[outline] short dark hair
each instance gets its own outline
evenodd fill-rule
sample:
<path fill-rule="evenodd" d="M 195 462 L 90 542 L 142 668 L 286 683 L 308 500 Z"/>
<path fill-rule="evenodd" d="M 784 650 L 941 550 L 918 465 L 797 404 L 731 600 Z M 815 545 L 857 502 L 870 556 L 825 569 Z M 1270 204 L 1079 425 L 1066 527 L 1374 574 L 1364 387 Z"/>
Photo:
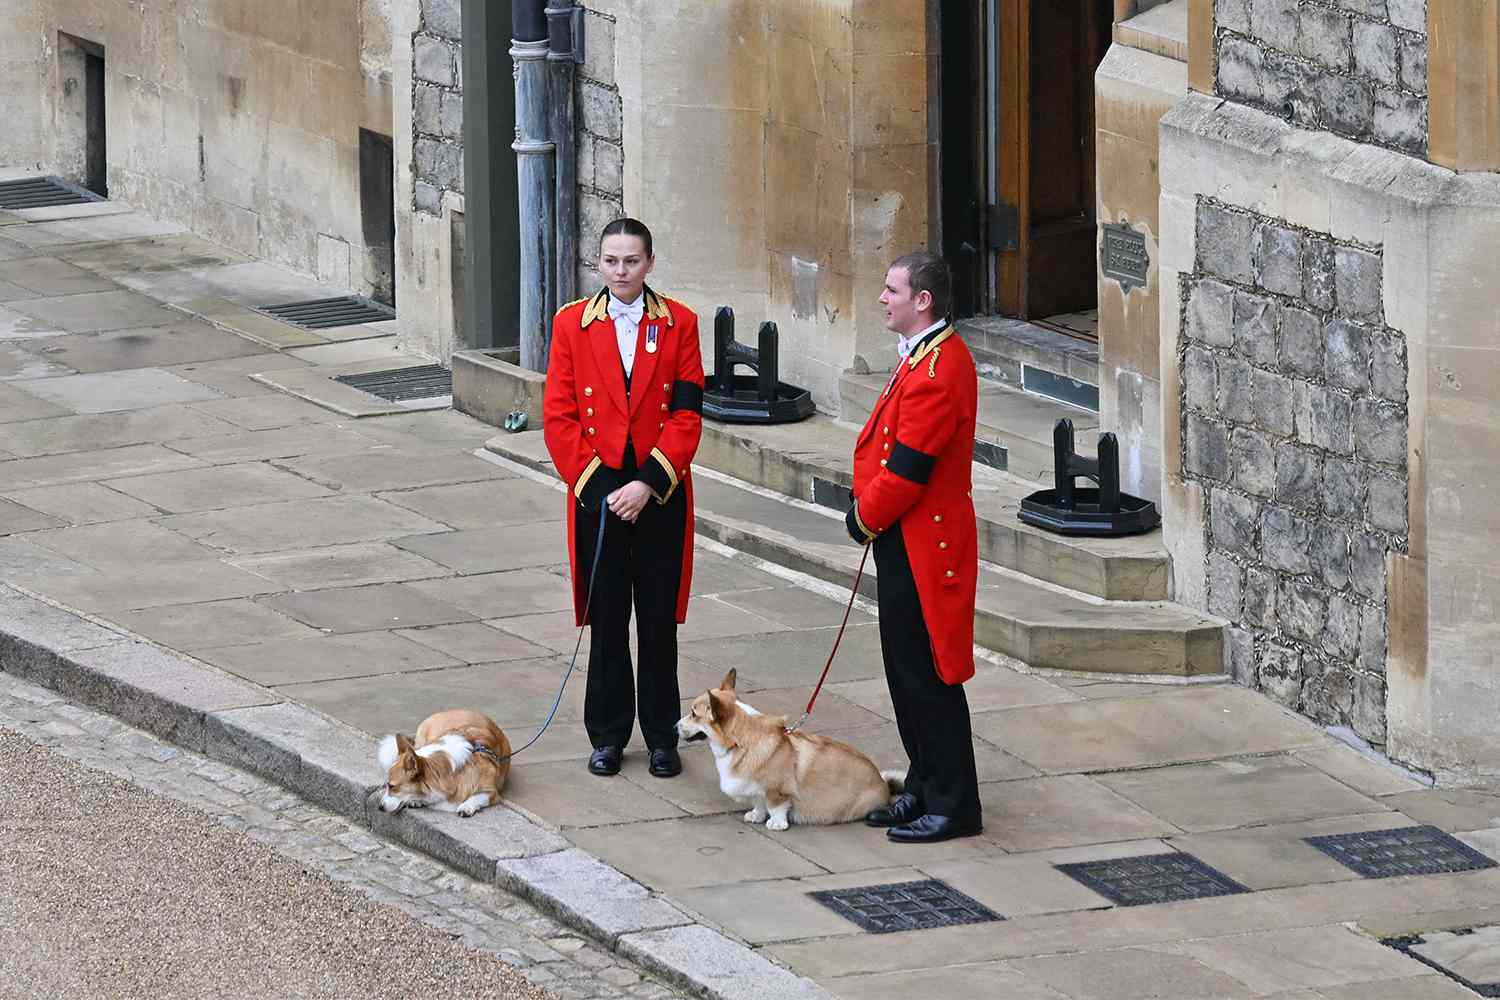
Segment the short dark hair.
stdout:
<path fill-rule="evenodd" d="M 641 221 L 628 217 L 621 217 L 605 225 L 600 237 L 600 243 L 606 237 L 613 235 L 622 235 L 638 237 L 643 240 L 648 257 L 654 256 L 652 235 L 648 227 Z"/>
<path fill-rule="evenodd" d="M 952 277 L 950 268 L 942 257 L 929 251 L 922 250 L 905 254 L 894 261 L 891 266 L 905 269 L 913 297 L 925 290 L 930 294 L 933 303 L 932 310 L 934 316 L 943 319 L 948 318 L 952 300 Z"/>

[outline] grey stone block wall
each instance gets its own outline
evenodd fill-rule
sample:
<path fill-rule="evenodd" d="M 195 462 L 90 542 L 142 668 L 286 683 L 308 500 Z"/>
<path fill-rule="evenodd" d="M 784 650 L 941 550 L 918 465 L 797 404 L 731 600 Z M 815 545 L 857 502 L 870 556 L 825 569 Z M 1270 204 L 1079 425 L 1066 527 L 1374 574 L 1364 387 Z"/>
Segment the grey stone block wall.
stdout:
<path fill-rule="evenodd" d="M 463 120 L 461 0 L 421 0 L 421 27 L 412 40 L 413 64 L 414 210 L 439 216 L 444 191 L 463 192 Z"/>
<path fill-rule="evenodd" d="M 1426 0 L 1215 0 L 1216 88 L 1220 96 L 1257 107 L 1308 128 L 1332 131 L 1358 140 L 1425 156 L 1428 134 L 1426 65 L 1427 59 Z"/>
<path fill-rule="evenodd" d="M 598 232 L 610 221 L 623 215 L 623 112 L 615 74 L 615 19 L 584 4 L 584 63 L 578 67 L 575 88 L 577 136 L 579 207 L 579 294 L 597 287 Z M 463 192 L 463 99 L 461 69 L 461 0 L 421 0 L 422 27 L 413 37 L 414 206 L 417 211 L 438 215 L 444 191 Z"/>
<path fill-rule="evenodd" d="M 623 113 L 616 73 L 615 18 L 589 9 L 584 18 L 586 40 L 583 64 L 579 67 L 577 77 L 578 173 L 579 183 L 578 292 L 579 296 L 598 289 L 600 282 L 597 271 L 600 232 L 607 223 L 624 214 L 624 184 Z"/>
<path fill-rule="evenodd" d="M 1201 197 L 1197 209 L 1197 258 L 1193 272 L 1182 279 L 1184 341 L 1179 358 L 1184 477 L 1201 484 L 1208 499 L 1205 539 L 1208 610 L 1230 621 L 1231 670 L 1236 679 L 1325 724 L 1348 725 L 1376 746 L 1386 743 L 1385 674 L 1387 642 L 1386 553 L 1407 549 L 1407 355 L 1404 335 L 1384 324 L 1382 250 L 1353 244 Z"/>

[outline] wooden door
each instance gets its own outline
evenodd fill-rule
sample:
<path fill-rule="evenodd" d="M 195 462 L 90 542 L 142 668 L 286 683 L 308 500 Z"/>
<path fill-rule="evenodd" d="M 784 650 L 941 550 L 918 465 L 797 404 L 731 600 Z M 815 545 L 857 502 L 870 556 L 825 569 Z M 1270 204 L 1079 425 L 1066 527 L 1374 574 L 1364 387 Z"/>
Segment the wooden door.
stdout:
<path fill-rule="evenodd" d="M 1035 319 L 1096 306 L 1094 107 L 1093 75 L 1111 40 L 1112 0 L 990 0 L 996 5 L 995 34 L 997 85 L 992 134 L 998 202 L 989 211 L 989 246 L 995 250 L 995 308 L 1004 315 Z"/>

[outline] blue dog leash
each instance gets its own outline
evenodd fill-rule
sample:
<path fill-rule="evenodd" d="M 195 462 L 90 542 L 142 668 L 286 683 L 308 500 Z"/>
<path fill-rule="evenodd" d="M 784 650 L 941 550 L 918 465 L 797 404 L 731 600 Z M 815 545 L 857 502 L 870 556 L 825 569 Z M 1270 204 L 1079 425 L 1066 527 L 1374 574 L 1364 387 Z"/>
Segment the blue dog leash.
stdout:
<path fill-rule="evenodd" d="M 553 721 L 557 712 L 568 681 L 575 668 L 585 626 L 580 626 L 578 639 L 570 663 L 560 686 L 548 717 L 536 734 L 523 746 L 502 757 L 489 748 L 478 744 L 474 749 L 493 758 L 498 762 L 506 761 L 533 745 L 545 732 Z M 600 502 L 600 517 L 596 540 L 595 552 L 589 575 L 589 583 L 582 617 L 587 621 L 598 566 L 602 553 L 605 530 L 609 509 L 606 503 Z"/>

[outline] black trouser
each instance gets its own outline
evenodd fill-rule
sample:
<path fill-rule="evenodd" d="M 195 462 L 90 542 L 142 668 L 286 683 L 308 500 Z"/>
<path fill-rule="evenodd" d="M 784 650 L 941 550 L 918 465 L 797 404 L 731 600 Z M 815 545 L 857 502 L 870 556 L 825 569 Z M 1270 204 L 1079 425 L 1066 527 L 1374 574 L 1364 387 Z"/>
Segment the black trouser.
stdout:
<path fill-rule="evenodd" d="M 910 761 L 905 790 L 918 798 L 927 813 L 978 820 L 980 812 L 970 716 L 963 685 L 946 685 L 936 672 L 929 634 L 921 612 L 918 594 L 899 522 L 873 542 L 877 573 L 880 636 L 887 681 L 895 710 L 899 733 Z"/>
<path fill-rule="evenodd" d="M 593 747 L 624 747 L 629 741 L 637 709 L 644 741 L 650 750 L 677 746 L 675 725 L 681 715 L 677 665 L 677 606 L 685 535 L 686 497 L 680 486 L 664 505 L 650 499 L 633 525 L 609 513 L 589 611 L 591 638 L 584 711 L 585 727 Z M 597 534 L 598 510 L 579 509 L 576 528 L 577 564 L 584 574 L 592 564 Z M 640 663 L 638 677 L 634 677 L 628 635 L 632 604 L 635 612 Z M 627 443 L 625 477 L 633 477 L 635 465 Z"/>

